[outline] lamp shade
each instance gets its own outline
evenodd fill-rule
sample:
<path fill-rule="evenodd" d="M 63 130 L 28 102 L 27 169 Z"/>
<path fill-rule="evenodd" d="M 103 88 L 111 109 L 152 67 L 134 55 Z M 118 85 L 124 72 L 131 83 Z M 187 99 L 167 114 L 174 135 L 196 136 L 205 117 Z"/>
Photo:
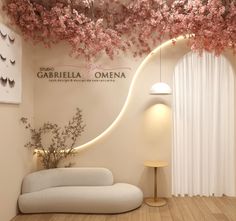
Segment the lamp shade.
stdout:
<path fill-rule="evenodd" d="M 151 88 L 149 93 L 152 95 L 168 95 L 172 93 L 172 91 L 169 85 L 163 82 L 157 82 L 159 83 L 155 83 Z"/>

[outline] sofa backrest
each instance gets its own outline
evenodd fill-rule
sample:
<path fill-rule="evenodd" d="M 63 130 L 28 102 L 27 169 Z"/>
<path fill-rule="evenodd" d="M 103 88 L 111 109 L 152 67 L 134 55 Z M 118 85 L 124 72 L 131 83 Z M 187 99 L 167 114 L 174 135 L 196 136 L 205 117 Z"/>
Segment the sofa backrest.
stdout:
<path fill-rule="evenodd" d="M 32 173 L 26 176 L 23 181 L 22 188 L 22 193 L 28 193 L 38 191 L 52 187 L 69 186 L 108 186 L 113 184 L 113 176 L 110 170 L 103 168 L 58 168 L 54 169 L 44 170 Z"/>

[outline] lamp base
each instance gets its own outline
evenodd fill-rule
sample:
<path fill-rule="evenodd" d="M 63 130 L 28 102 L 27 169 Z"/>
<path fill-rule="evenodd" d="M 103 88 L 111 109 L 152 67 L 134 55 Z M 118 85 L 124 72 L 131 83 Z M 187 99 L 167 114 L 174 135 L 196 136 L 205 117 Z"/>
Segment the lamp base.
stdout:
<path fill-rule="evenodd" d="M 147 205 L 154 207 L 159 207 L 163 206 L 167 204 L 167 201 L 165 199 L 161 198 L 156 198 L 158 199 L 152 198 L 145 198 L 145 200 L 144 200 Z"/>

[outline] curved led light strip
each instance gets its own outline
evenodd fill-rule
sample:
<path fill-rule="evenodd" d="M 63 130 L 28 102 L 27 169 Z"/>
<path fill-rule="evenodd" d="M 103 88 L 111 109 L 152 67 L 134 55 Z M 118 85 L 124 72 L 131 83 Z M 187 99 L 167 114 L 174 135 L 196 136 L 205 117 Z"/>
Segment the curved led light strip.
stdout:
<path fill-rule="evenodd" d="M 109 127 L 99 135 L 93 139 L 86 143 L 79 146 L 74 149 L 78 151 L 79 151 L 84 149 L 92 145 L 105 136 L 110 132 L 121 119 L 124 114 L 127 107 L 131 98 L 132 92 L 136 81 L 142 69 L 153 55 L 157 53 L 160 49 L 169 45 L 172 44 L 172 39 L 163 43 L 151 52 L 144 60 L 138 68 L 135 74 L 131 83 L 127 98 L 126 99 L 124 106 L 123 106 L 121 111 L 117 117 Z M 183 40 L 185 39 L 182 35 L 181 37 L 179 37 L 175 40 Z"/>

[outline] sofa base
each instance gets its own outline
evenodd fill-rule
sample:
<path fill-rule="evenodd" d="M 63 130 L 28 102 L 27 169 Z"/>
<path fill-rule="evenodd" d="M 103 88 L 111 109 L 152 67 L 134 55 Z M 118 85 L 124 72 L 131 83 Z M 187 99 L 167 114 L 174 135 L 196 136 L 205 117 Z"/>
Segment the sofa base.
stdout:
<path fill-rule="evenodd" d="M 85 213 L 104 214 L 108 214 L 121 213 L 136 209 L 141 206 L 143 199 L 143 195 L 141 190 L 137 187 L 129 184 L 122 183 L 118 183 L 110 186 L 68 186 L 54 187 L 34 192 L 22 194 L 19 198 L 19 208 L 22 213 Z"/>

